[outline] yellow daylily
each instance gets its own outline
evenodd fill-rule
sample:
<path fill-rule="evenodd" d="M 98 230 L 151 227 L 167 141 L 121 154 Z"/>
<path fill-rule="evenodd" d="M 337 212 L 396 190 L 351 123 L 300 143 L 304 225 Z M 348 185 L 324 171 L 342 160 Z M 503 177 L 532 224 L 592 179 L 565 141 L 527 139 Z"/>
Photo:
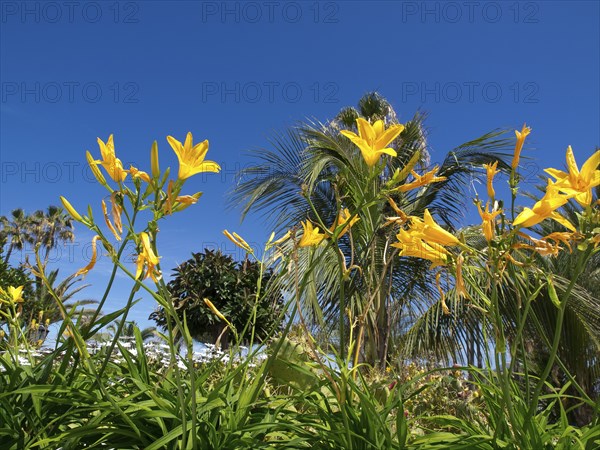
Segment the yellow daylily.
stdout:
<path fill-rule="evenodd" d="M 523 242 L 513 245 L 513 248 L 518 249 L 522 248 L 533 251 L 537 253 L 542 256 L 558 256 L 559 252 L 561 248 L 557 241 L 553 244 L 545 239 L 537 239 L 530 236 L 524 233 L 517 233 L 522 237 L 533 243 L 531 244 L 525 243 Z"/>
<path fill-rule="evenodd" d="M 478 211 L 482 220 L 482 228 L 484 236 L 488 242 L 492 241 L 495 235 L 495 231 L 496 217 L 503 211 L 495 208 L 489 211 L 489 202 L 487 202 L 484 210 L 479 202 L 477 205 Z"/>
<path fill-rule="evenodd" d="M 592 201 L 592 189 L 600 184 L 600 170 L 596 170 L 600 162 L 600 150 L 596 151 L 583 165 L 580 171 L 577 165 L 571 146 L 568 146 L 566 157 L 568 172 L 561 171 L 553 168 L 545 169 L 545 172 L 557 179 L 556 183 L 560 191 L 566 194 L 573 195 L 578 203 L 582 206 L 589 206 Z"/>
<path fill-rule="evenodd" d="M 514 171 L 518 166 L 520 158 L 520 154 L 526 137 L 531 133 L 531 129 L 524 124 L 520 132 L 515 129 L 515 134 L 517 138 L 515 149 L 511 166 Z"/>
<path fill-rule="evenodd" d="M 108 216 L 108 214 L 106 204 L 104 200 L 101 201 L 101 202 L 104 219 L 107 226 L 111 232 L 115 237 L 117 241 L 121 241 L 121 237 L 111 222 Z"/>
<path fill-rule="evenodd" d="M 570 254 L 572 250 L 571 244 L 583 239 L 582 235 L 578 233 L 566 232 L 554 232 L 549 234 L 542 239 L 547 240 L 552 240 L 557 243 L 561 242 L 568 247 Z"/>
<path fill-rule="evenodd" d="M 100 138 L 97 138 L 101 154 L 102 160 L 97 160 L 93 162 L 102 165 L 113 180 L 117 182 L 124 182 L 128 172 L 123 169 L 123 165 L 120 159 L 116 157 L 113 137 L 112 133 L 105 144 Z"/>
<path fill-rule="evenodd" d="M 23 298 L 22 297 L 22 293 L 24 289 L 24 285 L 22 285 L 17 287 L 11 286 L 9 286 L 5 292 L 9 299 L 9 303 L 15 304 L 24 302 Z"/>
<path fill-rule="evenodd" d="M 88 264 L 84 267 L 76 272 L 75 276 L 86 275 L 95 265 L 97 257 L 97 240 L 101 237 L 97 235 L 95 235 L 92 239 L 92 255 L 90 260 Z"/>
<path fill-rule="evenodd" d="M 236 233 L 234 231 L 233 236 L 228 230 L 224 230 L 223 233 L 227 238 L 231 240 L 234 244 L 249 253 L 253 253 L 254 252 L 251 246 L 240 236 Z"/>
<path fill-rule="evenodd" d="M 150 183 L 151 181 L 150 177 L 146 172 L 139 170 L 133 166 L 130 166 L 130 169 L 126 172 L 129 172 L 131 175 L 133 179 L 139 178 L 143 181 L 147 183 Z"/>
<path fill-rule="evenodd" d="M 493 185 L 493 180 L 495 175 L 500 172 L 497 169 L 498 161 L 493 162 L 495 163 L 484 164 L 484 168 L 486 169 L 487 179 L 487 192 L 488 196 L 492 201 L 495 197 L 495 191 Z"/>
<path fill-rule="evenodd" d="M 208 298 L 203 298 L 204 302 L 209 309 L 220 319 L 227 323 L 232 329 L 232 325 L 227 319 L 216 307 Z"/>
<path fill-rule="evenodd" d="M 569 201 L 570 196 L 564 195 L 560 195 L 558 186 L 549 179 L 545 195 L 531 208 L 526 208 L 514 219 L 513 226 L 531 227 L 549 218 L 553 219 L 571 231 L 576 231 L 574 226 L 565 218 L 555 211 Z"/>
<path fill-rule="evenodd" d="M 460 242 L 454 235 L 444 229 L 435 222 L 428 209 L 426 209 L 424 213 L 424 219 L 422 220 L 417 217 L 411 216 L 411 232 L 414 236 L 424 240 L 428 243 L 434 243 L 446 246 L 458 245 Z"/>
<path fill-rule="evenodd" d="M 458 296 L 464 298 L 469 298 L 469 295 L 466 289 L 462 273 L 462 269 L 464 261 L 464 257 L 461 253 L 456 260 L 456 268 L 455 287 L 455 291 Z"/>
<path fill-rule="evenodd" d="M 183 144 L 172 136 L 167 136 L 167 140 L 175 152 L 180 163 L 178 177 L 180 180 L 184 180 L 196 174 L 204 172 L 209 172 L 218 173 L 221 168 L 216 162 L 204 160 L 209 148 L 209 141 L 205 140 L 198 144 L 193 145 L 193 137 L 191 132 L 188 132 L 184 143 Z"/>
<path fill-rule="evenodd" d="M 372 125 L 366 120 L 362 118 L 356 118 L 358 135 L 348 130 L 342 130 L 340 133 L 352 141 L 360 150 L 366 164 L 371 168 L 378 163 L 381 155 L 386 154 L 392 156 L 397 156 L 396 151 L 391 148 L 387 147 L 404 129 L 404 125 L 400 124 L 393 124 L 386 130 L 383 120 L 378 120 Z"/>
<path fill-rule="evenodd" d="M 398 235 L 397 233 L 398 242 L 391 244 L 392 246 L 402 249 L 398 256 L 412 257 L 416 257 L 428 260 L 432 262 L 431 268 L 441 265 L 446 265 L 448 252 L 441 244 L 434 245 L 430 245 L 406 230 L 400 229 Z"/>
<path fill-rule="evenodd" d="M 411 173 L 414 178 L 412 182 L 402 185 L 395 189 L 404 192 L 436 182 L 444 181 L 448 178 L 444 176 L 437 176 L 434 174 L 438 171 L 438 166 L 435 166 L 432 170 L 422 175 L 419 175 L 411 169 Z"/>
<path fill-rule="evenodd" d="M 156 283 L 161 278 L 161 274 L 157 267 L 159 263 L 159 259 L 155 254 L 151 246 L 149 237 L 146 232 L 140 232 L 140 239 L 142 247 L 136 261 L 137 267 L 135 278 L 138 279 L 142 273 L 145 265 L 147 267 L 145 279 L 151 277 Z"/>
<path fill-rule="evenodd" d="M 353 218 L 352 216 L 348 208 L 344 208 L 338 215 L 335 221 L 329 229 L 330 232 L 333 233 L 337 227 L 342 226 L 340 225 L 346 224 L 346 225 L 339 234 L 337 238 L 340 238 L 347 233 L 354 224 L 360 220 L 360 219 L 356 214 Z"/>
<path fill-rule="evenodd" d="M 111 215 L 113 219 L 116 228 L 119 233 L 122 233 L 123 231 L 121 216 L 123 209 L 115 197 L 118 195 L 116 191 L 111 194 Z"/>
<path fill-rule="evenodd" d="M 158 145 L 156 141 L 154 141 L 151 148 L 151 173 L 153 178 L 158 178 L 160 175 L 159 161 L 158 154 Z"/>
<path fill-rule="evenodd" d="M 67 211 L 73 219 L 79 222 L 84 222 L 82 217 L 75 209 L 65 197 L 61 196 L 60 195 L 60 199 L 63 205 Z"/>
<path fill-rule="evenodd" d="M 306 247 L 320 244 L 327 236 L 326 234 L 320 232 L 318 227 L 313 227 L 312 222 L 308 221 L 301 223 L 303 230 L 303 235 L 298 245 L 300 247 Z"/>

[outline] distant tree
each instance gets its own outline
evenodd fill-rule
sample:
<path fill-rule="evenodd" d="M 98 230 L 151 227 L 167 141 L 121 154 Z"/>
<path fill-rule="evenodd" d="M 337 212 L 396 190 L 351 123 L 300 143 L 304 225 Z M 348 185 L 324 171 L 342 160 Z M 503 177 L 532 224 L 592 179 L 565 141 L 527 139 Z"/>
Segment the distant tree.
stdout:
<path fill-rule="evenodd" d="M 10 217 L 0 216 L 0 246 L 9 245 L 4 259 L 8 263 L 13 250 L 21 250 L 28 244 L 34 246 L 38 244 L 44 249 L 44 261 L 48 260 L 49 252 L 63 242 L 72 242 L 74 238 L 72 219 L 62 208 L 55 206 L 49 206 L 46 211 L 40 210 L 28 215 L 21 207 L 12 211 Z"/>
<path fill-rule="evenodd" d="M 24 267 L 14 267 L 8 264 L 2 254 L 2 248 L 0 248 L 0 288 L 5 289 L 11 286 L 17 287 L 22 285 L 25 286 L 23 293 L 24 298 L 31 296 L 32 290 L 32 281 Z"/>
<path fill-rule="evenodd" d="M 32 222 L 31 217 L 27 215 L 23 209 L 19 208 L 13 210 L 10 217 L 2 216 L 0 218 L 0 224 L 2 236 L 0 240 L 8 245 L 7 251 L 3 261 L 8 262 L 13 251 L 14 250 L 22 250 L 27 243 L 32 243 L 30 231 Z"/>
<path fill-rule="evenodd" d="M 204 253 L 193 253 L 192 258 L 182 264 L 174 270 L 175 277 L 168 285 L 171 298 L 181 320 L 185 314 L 189 330 L 194 339 L 215 342 L 221 337 L 221 344 L 226 348 L 229 338 L 226 326 L 203 302 L 207 297 L 240 333 L 247 326 L 250 331 L 253 307 L 256 301 L 257 285 L 260 275 L 260 267 L 258 263 L 247 261 L 237 262 L 231 257 L 220 252 L 206 249 Z M 280 326 L 279 319 L 283 303 L 283 299 L 280 291 L 270 289 L 270 281 L 274 275 L 268 271 L 262 274 L 261 290 L 258 296 L 258 304 L 255 328 L 255 340 L 260 341 L 267 337 L 269 333 Z M 164 308 L 159 308 L 149 316 L 164 330 L 167 326 Z M 250 335 L 248 331 L 243 338 L 246 342 Z"/>

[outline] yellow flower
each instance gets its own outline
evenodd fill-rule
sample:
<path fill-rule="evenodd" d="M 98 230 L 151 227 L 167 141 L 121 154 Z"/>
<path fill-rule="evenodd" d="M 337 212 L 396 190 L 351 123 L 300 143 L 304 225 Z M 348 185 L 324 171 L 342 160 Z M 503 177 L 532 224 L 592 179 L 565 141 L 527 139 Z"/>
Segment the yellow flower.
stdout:
<path fill-rule="evenodd" d="M 414 236 L 424 240 L 428 243 L 434 243 L 446 246 L 459 245 L 459 240 L 454 235 L 444 229 L 435 222 L 428 209 L 426 209 L 424 213 L 424 220 L 422 221 L 417 217 L 411 216 L 411 232 Z"/>
<path fill-rule="evenodd" d="M 121 236 L 117 232 L 115 229 L 108 216 L 107 208 L 104 200 L 101 201 L 102 209 L 106 225 L 115 237 L 117 241 L 121 241 Z"/>
<path fill-rule="evenodd" d="M 482 220 L 482 227 L 483 233 L 485 237 L 488 242 L 492 241 L 495 235 L 495 225 L 496 221 L 495 219 L 498 215 L 502 213 L 502 210 L 492 209 L 492 211 L 489 211 L 489 202 L 485 205 L 485 210 L 482 210 L 480 202 L 477 205 L 478 211 Z"/>
<path fill-rule="evenodd" d="M 130 168 L 128 171 L 131 175 L 133 179 L 139 178 L 143 180 L 144 182 L 148 183 L 152 182 L 149 176 L 146 172 L 138 170 L 138 169 L 133 166 L 130 166 Z"/>
<path fill-rule="evenodd" d="M 514 154 L 511 166 L 514 171 L 518 166 L 520 158 L 520 154 L 526 137 L 531 133 L 531 129 L 524 124 L 522 128 L 521 132 L 515 130 L 515 134 L 517 138 Z"/>
<path fill-rule="evenodd" d="M 400 186 L 396 189 L 402 192 L 406 192 L 413 189 L 430 184 L 431 183 L 443 181 L 447 179 L 447 177 L 441 176 L 437 176 L 434 174 L 438 171 L 438 166 L 435 166 L 431 171 L 427 172 L 421 176 L 417 174 L 414 170 L 411 170 L 411 173 L 415 179 L 411 182 Z"/>
<path fill-rule="evenodd" d="M 18 287 L 10 286 L 8 287 L 6 292 L 7 296 L 8 294 L 9 300 L 12 304 L 21 303 L 24 301 L 22 297 L 22 294 L 24 287 L 23 285 Z"/>
<path fill-rule="evenodd" d="M 124 170 L 121 160 L 116 157 L 112 133 L 105 144 L 100 138 L 97 139 L 100 148 L 102 159 L 94 161 L 94 163 L 102 165 L 113 180 L 117 182 L 123 182 L 127 175 L 127 171 Z"/>
<path fill-rule="evenodd" d="M 215 306 L 208 298 L 203 298 L 204 302 L 209 309 L 220 319 L 227 323 L 227 324 L 231 326 L 230 322 L 226 319 L 226 318 Z"/>
<path fill-rule="evenodd" d="M 366 164 L 371 167 L 377 164 L 382 154 L 393 156 L 397 155 L 396 151 L 387 147 L 404 129 L 404 125 L 398 124 L 391 125 L 386 131 L 383 120 L 378 120 L 372 125 L 366 120 L 362 118 L 357 118 L 357 123 L 358 135 L 350 131 L 342 130 L 341 134 L 351 140 L 360 150 Z"/>
<path fill-rule="evenodd" d="M 398 256 L 412 257 L 416 257 L 428 260 L 432 262 L 431 268 L 441 265 L 446 265 L 448 252 L 442 245 L 430 245 L 406 230 L 400 229 L 398 235 L 397 233 L 398 242 L 390 245 L 402 249 Z"/>
<path fill-rule="evenodd" d="M 492 164 L 484 164 L 484 168 L 486 169 L 487 177 L 487 192 L 488 196 L 492 201 L 495 197 L 495 191 L 493 187 L 493 180 L 495 175 L 500 172 L 497 169 L 498 161 L 496 161 Z"/>
<path fill-rule="evenodd" d="M 319 231 L 319 227 L 313 227 L 312 223 L 308 220 L 301 224 L 303 228 L 303 235 L 299 243 L 299 247 L 305 247 L 320 244 L 327 236 Z"/>
<path fill-rule="evenodd" d="M 458 257 L 456 261 L 456 268 L 455 287 L 455 291 L 458 296 L 464 298 L 469 298 L 469 295 L 467 291 L 465 286 L 464 281 L 462 274 L 462 268 L 464 261 L 464 257 L 461 253 Z"/>
<path fill-rule="evenodd" d="M 240 236 L 236 233 L 234 231 L 233 236 L 229 231 L 225 230 L 224 229 L 223 234 L 227 237 L 237 246 L 243 249 L 247 252 L 249 253 L 253 253 L 253 250 L 245 240 Z"/>
<path fill-rule="evenodd" d="M 561 242 L 567 246 L 571 253 L 572 251 L 571 243 L 577 242 L 583 238 L 582 234 L 577 233 L 567 232 L 554 232 L 549 234 L 542 239 L 547 240 L 552 240 L 557 243 Z"/>
<path fill-rule="evenodd" d="M 144 279 L 151 277 L 156 283 L 161 278 L 161 274 L 157 267 L 159 263 L 159 259 L 155 254 L 150 244 L 150 240 L 148 234 L 145 232 L 141 232 L 140 237 L 142 248 L 137 258 L 136 265 L 137 263 L 136 279 L 139 279 L 140 275 L 141 275 L 145 265 L 147 265 L 146 275 Z"/>
<path fill-rule="evenodd" d="M 178 178 L 184 180 L 198 173 L 209 172 L 218 173 L 221 168 L 216 162 L 204 160 L 209 148 L 209 141 L 205 140 L 199 144 L 193 145 L 193 137 L 191 132 L 188 132 L 184 144 L 169 135 L 167 139 L 177 156 L 180 164 Z"/>
<path fill-rule="evenodd" d="M 160 172 L 158 154 L 158 145 L 156 141 L 154 141 L 151 148 L 151 173 L 153 178 L 157 178 L 160 176 Z"/>
<path fill-rule="evenodd" d="M 592 189 L 596 186 L 600 185 L 600 170 L 596 170 L 600 162 L 600 150 L 596 151 L 583 165 L 580 172 L 575 160 L 571 146 L 569 146 L 566 153 L 566 158 L 568 173 L 553 168 L 545 169 L 545 172 L 556 178 L 558 187 L 561 192 L 574 196 L 577 202 L 582 206 L 589 206 L 592 201 Z"/>
<path fill-rule="evenodd" d="M 446 296 L 441 286 L 440 282 L 441 272 L 436 273 L 436 284 L 438 291 L 440 294 L 440 301 L 442 309 L 444 315 L 450 315 L 451 313 L 446 303 Z"/>
<path fill-rule="evenodd" d="M 84 222 L 82 217 L 68 201 L 65 197 L 61 196 L 60 195 L 60 199 L 63 205 L 67 211 L 71 216 L 73 219 L 79 222 Z"/>
<path fill-rule="evenodd" d="M 360 219 L 356 214 L 353 218 L 349 210 L 349 209 L 344 208 L 338 215 L 335 221 L 329 229 L 332 234 L 336 229 L 346 223 L 346 225 L 339 234 L 337 238 L 340 238 L 349 231 L 354 224 L 360 220 Z"/>
<path fill-rule="evenodd" d="M 97 235 L 92 238 L 92 256 L 89 262 L 85 267 L 81 269 L 76 272 L 75 276 L 84 275 L 86 275 L 95 265 L 97 257 L 97 240 L 101 237 Z"/>
<path fill-rule="evenodd" d="M 557 212 L 555 210 L 559 208 L 568 202 L 570 196 L 560 195 L 558 191 L 558 186 L 549 179 L 546 192 L 542 198 L 531 209 L 526 207 L 516 218 L 512 226 L 531 227 L 549 218 L 553 219 L 571 231 L 576 231 L 574 226 Z"/>

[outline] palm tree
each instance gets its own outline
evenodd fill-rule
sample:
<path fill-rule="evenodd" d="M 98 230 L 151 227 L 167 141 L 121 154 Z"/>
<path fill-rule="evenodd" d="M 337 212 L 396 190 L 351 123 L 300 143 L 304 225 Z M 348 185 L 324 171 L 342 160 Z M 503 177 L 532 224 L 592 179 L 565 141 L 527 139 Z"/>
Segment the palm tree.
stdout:
<path fill-rule="evenodd" d="M 135 321 L 127 321 L 120 334 L 120 337 L 124 337 L 129 338 L 135 337 L 135 329 L 139 327 Z M 145 341 L 157 336 L 156 331 L 157 331 L 156 327 L 147 327 L 140 330 L 142 341 Z M 118 328 L 116 324 L 112 323 L 108 328 L 108 332 L 112 337 L 116 333 Z"/>
<path fill-rule="evenodd" d="M 39 210 L 28 216 L 24 210 L 20 208 L 12 211 L 10 219 L 4 216 L 0 217 L 0 226 L 2 227 L 0 241 L 7 240 L 9 245 L 7 252 L 5 256 L 5 261 L 9 261 L 13 249 L 22 250 L 26 244 L 33 245 L 40 244 L 45 250 L 44 261 L 48 260 L 50 251 L 62 242 L 72 242 L 74 238 L 72 219 L 62 208 L 55 206 L 49 206 L 46 211 Z"/>
<path fill-rule="evenodd" d="M 396 172 L 406 167 L 410 160 L 417 157 L 417 167 L 428 169 L 430 165 L 429 149 L 423 114 L 418 113 L 405 124 L 405 129 L 391 145 L 397 151 L 397 158 L 385 158 L 381 171 L 375 175 L 365 163 L 356 148 L 340 131 L 355 129 L 355 119 L 361 117 L 369 121 L 383 120 L 389 125 L 399 122 L 390 104 L 377 93 L 366 94 L 359 102 L 358 109 L 346 108 L 332 121 L 325 123 L 307 122 L 274 137 L 271 142 L 275 149 L 255 152 L 258 164 L 242 171 L 240 181 L 232 195 L 233 205 L 243 205 L 242 217 L 252 210 L 266 214 L 271 226 L 280 230 L 297 227 L 298 223 L 307 218 L 325 227 L 333 223 L 341 210 L 345 207 L 361 218 L 345 236 L 338 241 L 309 252 L 299 252 L 298 265 L 301 277 L 309 288 L 302 295 L 302 306 L 313 320 L 323 325 L 339 324 L 338 338 L 343 342 L 351 324 L 345 312 L 349 311 L 353 322 L 357 319 L 364 324 L 365 334 L 363 357 L 368 363 L 385 365 L 392 331 L 406 325 L 405 321 L 417 307 L 438 301 L 437 292 L 426 262 L 417 258 L 398 258 L 390 245 L 396 241 L 397 228 L 386 226 L 387 218 L 396 214 L 388 202 L 389 197 L 407 214 L 422 216 L 426 208 L 451 231 L 458 224 L 466 207 L 464 189 L 481 174 L 481 165 L 498 160 L 501 168 L 508 169 L 509 141 L 500 137 L 503 132 L 493 131 L 450 151 L 438 169 L 438 174 L 446 180 L 407 192 L 388 189 Z M 361 267 L 343 277 L 338 262 Z"/>
<path fill-rule="evenodd" d="M 72 218 L 61 208 L 56 206 L 49 206 L 45 212 L 40 210 L 35 212 L 32 217 L 33 221 L 34 241 L 42 246 L 45 250 L 44 260 L 47 261 L 51 250 L 63 242 L 72 242 L 74 238 Z"/>
<path fill-rule="evenodd" d="M 10 219 L 5 216 L 0 217 L 0 224 L 4 238 L 8 241 L 8 249 L 5 256 L 5 261 L 8 262 L 13 250 L 22 250 L 27 243 L 31 244 L 32 242 L 30 231 L 32 223 L 31 217 L 27 215 L 23 209 L 19 208 L 12 210 Z"/>

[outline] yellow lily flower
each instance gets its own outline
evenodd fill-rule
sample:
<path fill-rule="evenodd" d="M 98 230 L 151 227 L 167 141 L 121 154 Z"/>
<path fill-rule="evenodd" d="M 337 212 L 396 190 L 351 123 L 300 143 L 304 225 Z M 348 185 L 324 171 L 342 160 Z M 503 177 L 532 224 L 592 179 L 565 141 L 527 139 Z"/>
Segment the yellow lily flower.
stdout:
<path fill-rule="evenodd" d="M 549 234 L 542 239 L 547 240 L 552 240 L 556 243 L 562 242 L 564 244 L 568 247 L 570 254 L 572 250 L 571 244 L 583 239 L 582 235 L 578 233 L 566 232 L 554 232 Z"/>
<path fill-rule="evenodd" d="M 104 200 L 101 201 L 101 202 L 104 219 L 107 226 L 111 232 L 115 237 L 117 241 L 121 241 L 121 237 L 117 232 L 110 220 L 108 216 L 107 208 Z"/>
<path fill-rule="evenodd" d="M 426 209 L 424 213 L 424 219 L 423 221 L 417 217 L 411 216 L 411 232 L 414 236 L 424 240 L 428 243 L 434 243 L 446 246 L 459 245 L 459 240 L 454 235 L 444 229 L 435 222 L 428 209 Z"/>
<path fill-rule="evenodd" d="M 524 124 L 522 128 L 521 132 L 515 130 L 515 134 L 517 138 L 514 154 L 511 166 L 514 171 L 518 166 L 520 158 L 520 154 L 526 137 L 531 133 L 531 129 Z"/>
<path fill-rule="evenodd" d="M 436 182 L 445 181 L 448 177 L 441 176 L 437 176 L 434 174 L 438 171 L 438 166 L 435 166 L 431 171 L 427 172 L 421 176 L 412 170 L 411 169 L 411 173 L 414 178 L 412 182 L 402 185 L 395 189 L 404 192 Z"/>
<path fill-rule="evenodd" d="M 500 172 L 497 170 L 498 160 L 493 163 L 488 164 L 484 164 L 484 168 L 486 169 L 487 177 L 487 192 L 488 196 L 492 201 L 495 197 L 495 191 L 493 187 L 493 180 L 495 175 Z"/>
<path fill-rule="evenodd" d="M 221 168 L 216 162 L 204 160 L 209 148 L 209 141 L 205 140 L 198 144 L 193 145 L 193 137 L 191 132 L 188 132 L 184 144 L 177 140 L 171 136 L 167 136 L 167 139 L 177 156 L 180 164 L 178 178 L 184 180 L 196 174 L 204 172 L 209 172 L 218 173 Z"/>
<path fill-rule="evenodd" d="M 464 261 L 464 256 L 461 254 L 457 257 L 456 264 L 455 291 L 458 296 L 464 298 L 469 298 L 469 295 L 466 289 L 462 273 L 462 269 Z"/>
<path fill-rule="evenodd" d="M 111 214 L 116 228 L 119 233 L 122 233 L 123 231 L 121 216 L 123 208 L 119 204 L 117 200 L 116 201 L 117 192 L 113 192 L 111 195 Z"/>
<path fill-rule="evenodd" d="M 549 218 L 553 219 L 571 231 L 576 232 L 575 227 L 565 218 L 555 211 L 568 202 L 570 196 L 560 195 L 558 191 L 559 187 L 549 179 L 546 192 L 541 200 L 535 203 L 533 208 L 526 208 L 514 219 L 513 226 L 518 227 L 531 227 Z"/>
<path fill-rule="evenodd" d="M 306 247 L 320 244 L 328 236 L 325 234 L 320 232 L 318 227 L 313 227 L 312 223 L 308 220 L 301 224 L 303 228 L 303 235 L 298 245 L 300 247 Z"/>
<path fill-rule="evenodd" d="M 566 159 L 568 172 L 561 171 L 553 168 L 545 169 L 545 172 L 556 178 L 558 187 L 561 192 L 574 196 L 577 202 L 582 206 L 589 206 L 592 201 L 592 189 L 596 186 L 600 185 L 600 170 L 596 170 L 600 162 L 600 150 L 596 151 L 583 165 L 580 171 L 575 160 L 571 146 L 569 146 L 566 153 Z"/>
<path fill-rule="evenodd" d="M 158 154 L 158 145 L 156 141 L 154 141 L 151 148 L 151 169 L 152 177 L 157 179 L 160 175 L 159 161 Z"/>
<path fill-rule="evenodd" d="M 362 118 L 356 118 L 358 135 L 348 130 L 342 130 L 340 133 L 352 141 L 360 150 L 366 164 L 371 168 L 378 163 L 381 155 L 386 154 L 392 156 L 397 156 L 396 151 L 391 148 L 387 147 L 404 129 L 404 125 L 398 124 L 391 125 L 386 131 L 383 120 L 378 120 L 372 125 L 366 120 Z"/>
<path fill-rule="evenodd" d="M 353 225 L 361 219 L 356 215 L 350 220 L 351 216 L 352 216 L 348 208 L 344 208 L 338 215 L 335 221 L 329 229 L 332 234 L 335 230 L 337 228 L 344 224 L 347 224 L 338 235 L 338 239 L 348 232 Z"/>
<path fill-rule="evenodd" d="M 518 243 L 512 246 L 513 248 L 518 249 L 522 248 L 533 251 L 537 253 L 542 256 L 558 256 L 559 252 L 561 248 L 557 241 L 553 244 L 545 239 L 537 239 L 530 236 L 524 233 L 517 233 L 522 237 L 528 240 L 533 243 L 533 245 L 525 243 Z"/>
<path fill-rule="evenodd" d="M 130 166 L 130 169 L 126 172 L 129 172 L 131 175 L 133 179 L 139 178 L 143 181 L 147 183 L 148 183 L 152 182 L 149 176 L 146 172 L 139 170 L 133 166 Z"/>
<path fill-rule="evenodd" d="M 236 233 L 234 231 L 233 236 L 229 231 L 225 230 L 224 229 L 223 233 L 227 238 L 231 240 L 234 244 L 249 253 L 253 253 L 253 250 L 247 242 L 240 236 Z"/>
<path fill-rule="evenodd" d="M 117 182 L 124 182 L 128 172 L 123 169 L 123 165 L 120 159 L 116 157 L 112 133 L 105 144 L 100 138 L 97 139 L 101 152 L 102 160 L 97 160 L 93 162 L 102 165 L 113 180 Z"/>
<path fill-rule="evenodd" d="M 142 248 L 136 260 L 137 267 L 135 279 L 139 279 L 140 275 L 141 275 L 145 265 L 147 265 L 147 269 L 145 279 L 151 277 L 156 283 L 161 278 L 161 274 L 157 267 L 159 263 L 159 259 L 155 254 L 151 246 L 148 234 L 145 232 L 141 232 L 140 237 Z"/>
<path fill-rule="evenodd" d="M 101 237 L 97 235 L 95 235 L 92 239 L 92 256 L 88 264 L 84 267 L 76 272 L 75 276 L 86 275 L 95 265 L 97 257 L 97 240 Z"/>
<path fill-rule="evenodd" d="M 397 233 L 398 242 L 391 244 L 392 246 L 402 249 L 398 256 L 412 257 L 416 257 L 428 260 L 432 262 L 431 268 L 446 264 L 448 252 L 442 245 L 430 245 L 406 230 L 400 229 L 398 235 Z"/>
<path fill-rule="evenodd" d="M 7 289 L 7 293 L 10 299 L 10 300 L 13 304 L 25 302 L 24 301 L 22 297 L 22 294 L 24 287 L 23 285 L 18 287 L 10 286 Z"/>
<path fill-rule="evenodd" d="M 478 211 L 482 220 L 482 228 L 484 236 L 488 242 L 492 241 L 495 236 L 495 225 L 497 216 L 502 213 L 502 210 L 493 209 L 489 212 L 489 202 L 487 202 L 484 211 L 481 207 L 480 203 L 477 204 Z"/>
<path fill-rule="evenodd" d="M 82 217 L 68 201 L 65 197 L 61 196 L 60 195 L 60 199 L 63 205 L 72 218 L 77 221 L 83 223 L 84 221 Z"/>

